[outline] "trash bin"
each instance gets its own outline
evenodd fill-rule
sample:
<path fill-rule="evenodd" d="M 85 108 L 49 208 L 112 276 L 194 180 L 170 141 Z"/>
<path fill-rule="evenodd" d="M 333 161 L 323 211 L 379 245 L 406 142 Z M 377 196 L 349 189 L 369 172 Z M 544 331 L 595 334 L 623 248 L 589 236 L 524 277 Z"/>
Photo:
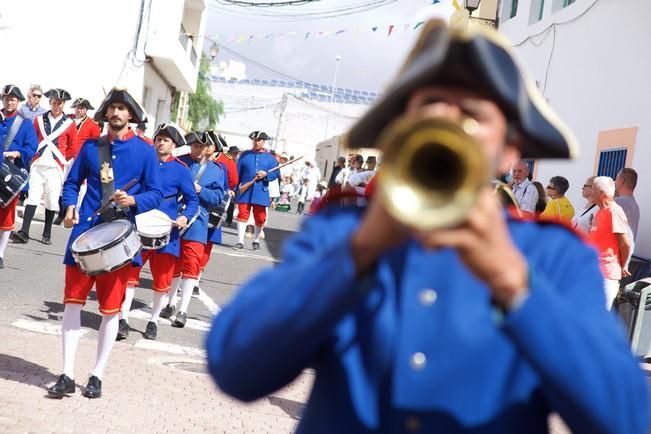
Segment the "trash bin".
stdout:
<path fill-rule="evenodd" d="M 613 309 L 622 320 L 626 328 L 633 352 L 641 356 L 645 356 L 648 348 L 648 342 L 644 342 L 642 347 L 640 344 L 640 339 L 645 311 L 651 311 L 651 278 L 644 278 L 629 284 L 620 289 L 613 305 Z"/>

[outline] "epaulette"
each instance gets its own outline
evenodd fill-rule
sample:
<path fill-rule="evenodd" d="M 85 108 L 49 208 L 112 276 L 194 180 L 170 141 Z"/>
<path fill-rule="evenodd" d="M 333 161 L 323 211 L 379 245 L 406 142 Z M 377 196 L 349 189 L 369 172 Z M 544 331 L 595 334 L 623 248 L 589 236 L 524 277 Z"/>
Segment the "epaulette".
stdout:
<path fill-rule="evenodd" d="M 184 162 L 175 156 L 172 156 L 173 160 L 177 162 L 183 166 L 183 167 L 188 168 L 190 167 Z"/>

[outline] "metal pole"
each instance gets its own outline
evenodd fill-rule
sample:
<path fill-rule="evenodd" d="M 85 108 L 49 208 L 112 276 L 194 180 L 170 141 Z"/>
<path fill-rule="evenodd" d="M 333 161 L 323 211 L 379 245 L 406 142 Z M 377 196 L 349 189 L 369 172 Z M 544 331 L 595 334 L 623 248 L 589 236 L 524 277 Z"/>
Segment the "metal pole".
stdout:
<path fill-rule="evenodd" d="M 331 92 L 330 99 L 330 103 L 332 104 L 334 100 L 334 95 L 336 84 L 336 83 L 338 72 L 339 61 L 341 60 L 341 56 L 340 55 L 336 55 L 335 60 L 336 61 Z M 328 139 L 328 134 L 330 114 L 329 111 L 326 117 L 325 135 L 324 139 Z"/>

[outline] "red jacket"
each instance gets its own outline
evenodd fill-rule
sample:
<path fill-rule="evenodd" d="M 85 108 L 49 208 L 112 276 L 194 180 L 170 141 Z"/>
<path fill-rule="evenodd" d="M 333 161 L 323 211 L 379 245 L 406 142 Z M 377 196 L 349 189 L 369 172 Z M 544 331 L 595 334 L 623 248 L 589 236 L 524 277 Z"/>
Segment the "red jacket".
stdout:
<path fill-rule="evenodd" d="M 79 151 L 79 144 L 77 138 L 77 130 L 74 121 L 71 120 L 68 126 L 54 141 L 62 155 L 68 160 L 76 157 Z M 39 125 L 39 119 L 48 116 L 50 112 L 49 111 L 39 116 L 34 119 L 34 128 L 35 128 L 39 145 L 43 140 L 44 134 Z M 37 151 L 32 160 L 33 162 L 39 159 L 42 154 Z M 62 168 L 65 161 L 59 161 L 55 158 Z M 65 115 L 63 118 L 69 120 Z M 51 127 L 54 131 L 54 126 Z"/>
<path fill-rule="evenodd" d="M 237 166 L 235 161 L 233 158 L 222 152 L 221 152 L 215 160 L 216 162 L 220 162 L 226 166 L 228 175 L 228 186 L 232 191 L 236 191 L 236 187 L 238 186 L 238 179 Z"/>
<path fill-rule="evenodd" d="M 88 139 L 96 139 L 101 136 L 101 132 L 99 126 L 99 124 L 92 119 L 87 116 L 77 126 L 77 139 L 80 148 Z"/>

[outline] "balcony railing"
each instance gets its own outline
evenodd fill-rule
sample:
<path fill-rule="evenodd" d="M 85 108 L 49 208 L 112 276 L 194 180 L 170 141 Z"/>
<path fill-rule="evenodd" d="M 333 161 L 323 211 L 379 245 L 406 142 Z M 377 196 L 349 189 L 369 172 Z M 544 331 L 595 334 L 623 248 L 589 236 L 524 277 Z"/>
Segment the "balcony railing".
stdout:
<path fill-rule="evenodd" d="M 184 49 L 188 54 L 192 64 L 196 66 L 197 62 L 197 54 L 195 49 L 193 45 L 193 40 L 191 36 L 185 29 L 182 24 L 180 27 L 179 41 Z"/>

